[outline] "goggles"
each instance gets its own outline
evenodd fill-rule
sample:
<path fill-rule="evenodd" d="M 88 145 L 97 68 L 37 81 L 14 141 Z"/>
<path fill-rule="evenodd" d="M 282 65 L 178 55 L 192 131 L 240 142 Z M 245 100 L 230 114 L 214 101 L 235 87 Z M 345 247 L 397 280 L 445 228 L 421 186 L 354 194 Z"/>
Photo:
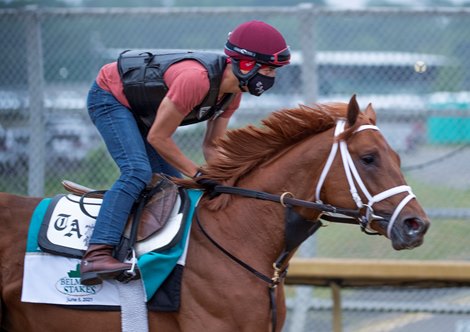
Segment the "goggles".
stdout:
<path fill-rule="evenodd" d="M 280 51 L 275 53 L 271 56 L 270 55 L 270 59 L 269 63 L 271 64 L 278 65 L 284 65 L 289 64 L 291 55 L 289 46 L 286 47 L 286 48 Z"/>
<path fill-rule="evenodd" d="M 276 66 L 282 66 L 290 63 L 290 50 L 288 46 L 282 50 L 271 55 L 253 52 L 245 49 L 240 48 L 233 44 L 227 41 L 225 47 L 227 49 L 248 57 L 254 58 L 258 62 Z"/>

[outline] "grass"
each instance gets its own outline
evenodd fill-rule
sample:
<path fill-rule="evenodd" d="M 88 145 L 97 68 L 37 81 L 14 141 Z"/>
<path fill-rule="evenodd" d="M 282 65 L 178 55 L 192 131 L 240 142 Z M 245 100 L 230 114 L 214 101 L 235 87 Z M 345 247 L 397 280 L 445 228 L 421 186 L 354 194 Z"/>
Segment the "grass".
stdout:
<path fill-rule="evenodd" d="M 469 208 L 470 196 L 470 190 L 457 189 L 443 185 L 430 184 L 417 180 L 412 177 L 407 177 L 408 184 L 412 187 L 413 191 L 417 196 L 422 206 L 436 208 Z"/>

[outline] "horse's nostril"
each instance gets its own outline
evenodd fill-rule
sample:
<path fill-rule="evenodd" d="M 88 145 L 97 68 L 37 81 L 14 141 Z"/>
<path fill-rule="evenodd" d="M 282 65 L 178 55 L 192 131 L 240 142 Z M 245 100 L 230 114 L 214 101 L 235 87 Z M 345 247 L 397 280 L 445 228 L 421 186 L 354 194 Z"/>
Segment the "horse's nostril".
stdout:
<path fill-rule="evenodd" d="M 411 236 L 422 235 L 423 232 L 424 234 L 425 228 L 425 224 L 421 219 L 417 218 L 409 218 L 404 221 L 405 227 L 406 225 L 406 230 L 407 234 Z"/>

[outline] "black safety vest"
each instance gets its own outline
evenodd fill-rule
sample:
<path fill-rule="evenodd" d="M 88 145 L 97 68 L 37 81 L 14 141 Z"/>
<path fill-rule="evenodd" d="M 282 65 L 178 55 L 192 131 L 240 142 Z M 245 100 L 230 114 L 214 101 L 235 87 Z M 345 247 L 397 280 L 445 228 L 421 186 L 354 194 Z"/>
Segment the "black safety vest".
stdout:
<path fill-rule="evenodd" d="M 226 57 L 215 53 L 203 52 L 179 51 L 162 53 L 158 51 L 152 52 L 131 51 L 127 50 L 121 53 L 118 59 L 118 69 L 123 85 L 124 93 L 131 107 L 131 110 L 136 118 L 142 132 L 146 134 L 154 121 L 158 107 L 167 93 L 168 89 L 163 79 L 163 75 L 169 66 L 183 60 L 196 60 L 206 68 L 210 84 L 209 92 L 202 102 L 186 116 L 180 125 L 186 125 L 207 120 L 222 113 L 233 98 L 233 94 L 227 94 L 218 102 L 219 89 L 226 64 Z"/>

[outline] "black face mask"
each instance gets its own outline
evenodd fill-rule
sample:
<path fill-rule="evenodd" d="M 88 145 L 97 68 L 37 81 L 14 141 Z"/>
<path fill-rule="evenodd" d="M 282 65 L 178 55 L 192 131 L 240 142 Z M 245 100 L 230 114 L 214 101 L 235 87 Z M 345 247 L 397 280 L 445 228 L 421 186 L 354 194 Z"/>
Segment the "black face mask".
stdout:
<path fill-rule="evenodd" d="M 249 93 L 255 96 L 259 96 L 273 86 L 275 81 L 275 77 L 272 77 L 260 74 L 261 73 L 257 73 L 249 80 L 247 85 Z"/>

